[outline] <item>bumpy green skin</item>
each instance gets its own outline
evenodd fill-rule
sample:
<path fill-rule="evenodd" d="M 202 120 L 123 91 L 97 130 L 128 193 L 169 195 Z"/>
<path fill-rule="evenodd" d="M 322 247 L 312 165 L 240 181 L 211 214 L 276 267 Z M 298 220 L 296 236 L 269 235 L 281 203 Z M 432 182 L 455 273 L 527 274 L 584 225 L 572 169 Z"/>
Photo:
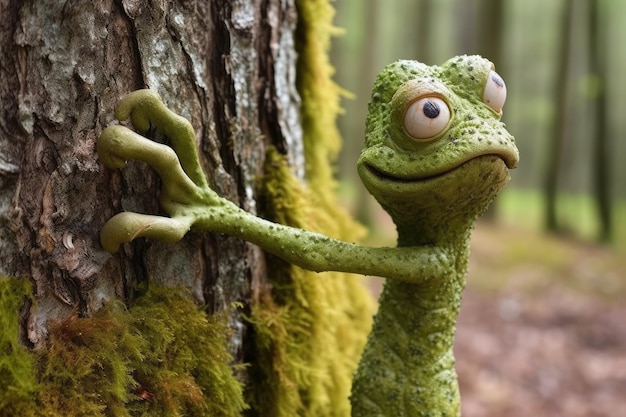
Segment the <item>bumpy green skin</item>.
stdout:
<path fill-rule="evenodd" d="M 517 166 L 518 154 L 513 139 L 499 120 L 501 115 L 483 103 L 483 91 L 493 64 L 477 56 L 455 57 L 440 67 L 429 67 L 413 61 L 399 61 L 386 67 L 376 79 L 368 114 L 365 146 L 358 163 L 359 173 L 366 187 L 392 217 L 398 228 L 398 248 L 371 248 L 336 240 L 323 235 L 272 223 L 249 214 L 213 192 L 200 168 L 195 149 L 195 136 L 188 121 L 168 111 L 155 94 L 147 90 L 131 93 L 120 102 L 115 116 L 121 120 L 131 117 L 136 128 L 145 132 L 151 124 L 171 138 L 172 148 L 155 143 L 121 126 L 108 127 L 98 140 L 98 152 L 104 164 L 112 168 L 121 168 L 128 159 L 142 159 L 157 170 L 163 181 L 161 204 L 168 217 L 122 212 L 107 222 L 101 233 L 101 242 L 106 251 L 115 252 L 121 244 L 142 235 L 170 242 L 178 241 L 191 228 L 235 235 L 254 243 L 294 264 L 315 271 L 333 270 L 388 277 L 373 328 L 355 377 L 351 399 L 353 416 L 456 416 L 460 414 L 459 397 L 452 350 L 455 328 L 467 267 L 470 234 L 475 221 L 509 179 L 508 169 Z M 435 96 L 445 101 L 451 111 L 451 120 L 442 132 L 430 141 L 414 141 L 403 128 L 404 113 L 408 105 L 423 96 Z"/>
<path fill-rule="evenodd" d="M 500 116 L 482 102 L 483 89 L 492 63 L 479 57 L 456 57 L 439 67 L 429 67 L 413 61 L 399 61 L 385 68 L 376 80 L 368 113 L 365 148 L 358 162 L 359 173 L 366 187 L 392 217 L 397 226 L 399 247 L 429 247 L 434 252 L 445 253 L 451 262 L 449 269 L 434 263 L 416 273 L 415 285 L 388 279 L 381 297 L 379 309 L 353 384 L 352 404 L 354 416 L 460 416 L 460 402 L 453 355 L 455 326 L 467 269 L 470 235 L 475 221 L 509 179 L 508 168 L 516 167 L 518 155 L 513 138 L 499 121 Z M 400 117 L 407 104 L 417 96 L 432 94 L 444 98 L 453 112 L 450 124 L 435 140 L 417 144 L 403 131 Z"/>

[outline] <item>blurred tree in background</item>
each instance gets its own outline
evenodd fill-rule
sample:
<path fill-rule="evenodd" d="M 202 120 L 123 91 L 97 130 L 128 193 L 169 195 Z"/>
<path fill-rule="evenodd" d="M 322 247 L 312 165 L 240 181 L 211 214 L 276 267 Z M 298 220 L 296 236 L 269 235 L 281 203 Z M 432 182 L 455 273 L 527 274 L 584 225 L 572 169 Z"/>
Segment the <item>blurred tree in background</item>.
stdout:
<path fill-rule="evenodd" d="M 499 200 L 498 217 L 506 222 L 543 227 L 553 232 L 570 234 L 599 241 L 614 241 L 619 247 L 626 247 L 626 166 L 617 159 L 626 152 L 626 119 L 620 113 L 622 97 L 626 96 L 626 84 L 620 80 L 626 63 L 626 50 L 619 47 L 620 39 L 626 39 L 626 26 L 620 23 L 626 15 L 626 3 L 618 0 L 555 1 L 529 0 L 385 0 L 343 0 L 335 2 L 338 12 L 337 25 L 346 29 L 345 34 L 337 39 L 333 50 L 338 82 L 356 97 L 343 102 L 347 114 L 340 121 L 345 143 L 338 173 L 345 182 L 345 193 L 356 202 L 357 216 L 364 222 L 374 225 L 371 201 L 360 185 L 354 168 L 363 140 L 363 122 L 374 76 L 384 65 L 397 59 L 415 59 L 430 64 L 439 64 L 457 54 L 480 54 L 492 60 L 507 83 L 509 96 L 503 120 L 517 139 L 522 158 L 520 167 L 512 173 L 514 180 Z"/>

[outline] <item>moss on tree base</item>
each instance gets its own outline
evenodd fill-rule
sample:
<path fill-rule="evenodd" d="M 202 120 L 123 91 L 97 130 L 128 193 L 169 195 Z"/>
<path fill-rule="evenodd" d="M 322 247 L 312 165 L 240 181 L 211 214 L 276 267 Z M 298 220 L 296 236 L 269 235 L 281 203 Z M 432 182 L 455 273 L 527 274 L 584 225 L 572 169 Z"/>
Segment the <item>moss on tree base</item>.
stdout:
<path fill-rule="evenodd" d="M 83 318 L 73 316 L 51 325 L 46 350 L 32 353 L 18 343 L 18 309 L 31 290 L 24 279 L 0 278 L 0 313 L 2 328 L 0 335 L 0 386 L 0 416 L 46 417 L 59 416 L 238 416 L 245 407 L 241 383 L 234 377 L 227 346 L 229 333 L 226 315 L 208 316 L 187 297 L 182 289 L 153 287 L 129 308 L 119 302 L 110 303 L 93 317 Z"/>

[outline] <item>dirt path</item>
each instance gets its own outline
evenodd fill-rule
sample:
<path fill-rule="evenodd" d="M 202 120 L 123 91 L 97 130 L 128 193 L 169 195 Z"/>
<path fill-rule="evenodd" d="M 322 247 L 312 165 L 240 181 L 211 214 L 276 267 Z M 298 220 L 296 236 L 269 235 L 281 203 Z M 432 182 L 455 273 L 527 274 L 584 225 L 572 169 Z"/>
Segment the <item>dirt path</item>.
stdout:
<path fill-rule="evenodd" d="M 583 417 L 626 416 L 626 275 L 623 257 L 606 249 L 487 227 L 479 227 L 475 233 L 470 273 L 458 325 L 456 353 L 464 417 Z"/>

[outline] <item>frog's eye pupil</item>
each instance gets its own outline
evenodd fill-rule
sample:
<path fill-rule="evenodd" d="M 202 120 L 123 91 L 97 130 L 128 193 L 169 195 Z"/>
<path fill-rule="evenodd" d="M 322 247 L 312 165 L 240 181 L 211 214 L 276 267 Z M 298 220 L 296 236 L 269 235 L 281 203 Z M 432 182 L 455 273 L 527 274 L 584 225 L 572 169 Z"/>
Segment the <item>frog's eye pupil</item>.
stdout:
<path fill-rule="evenodd" d="M 424 102 L 423 111 L 424 115 L 431 119 L 435 119 L 440 113 L 440 109 L 438 105 L 429 99 L 425 104 Z"/>
<path fill-rule="evenodd" d="M 492 70 L 489 75 L 483 92 L 483 102 L 493 109 L 496 113 L 501 114 L 502 112 L 502 108 L 506 100 L 507 91 L 506 86 L 503 80 L 496 72 Z"/>
<path fill-rule="evenodd" d="M 428 96 L 415 99 L 406 109 L 404 116 L 404 131 L 413 139 L 417 141 L 427 141 L 433 139 L 446 129 L 451 118 L 451 113 L 447 104 L 442 98 L 434 96 Z"/>
<path fill-rule="evenodd" d="M 503 79 L 496 73 L 494 72 L 491 73 L 491 78 L 494 83 L 499 87 L 501 87 L 501 88 L 505 86 Z"/>

